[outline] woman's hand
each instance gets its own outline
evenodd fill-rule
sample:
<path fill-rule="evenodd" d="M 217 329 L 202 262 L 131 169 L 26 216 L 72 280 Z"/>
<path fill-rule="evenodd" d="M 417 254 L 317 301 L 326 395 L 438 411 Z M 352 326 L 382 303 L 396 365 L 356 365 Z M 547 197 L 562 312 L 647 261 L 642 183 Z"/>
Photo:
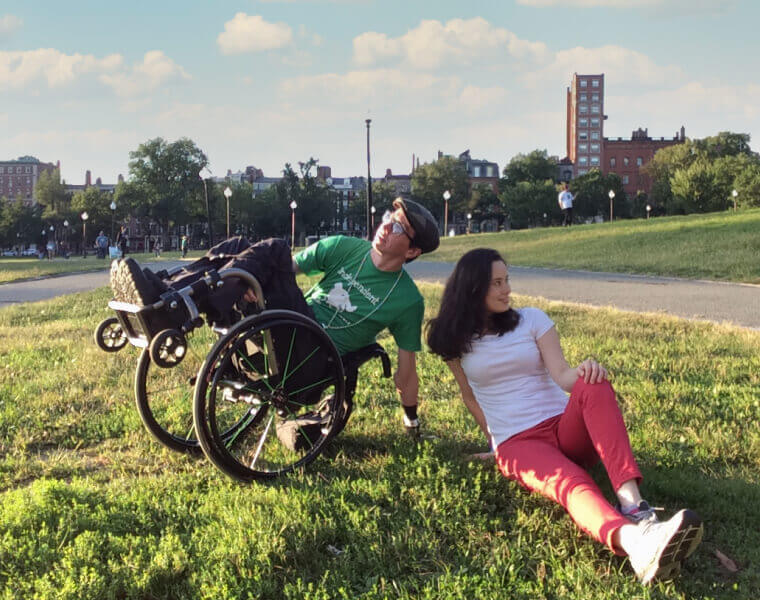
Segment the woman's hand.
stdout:
<path fill-rule="evenodd" d="M 607 380 L 608 375 L 607 370 L 593 359 L 587 359 L 578 366 L 576 370 L 579 378 L 583 378 L 586 383 L 598 383 Z"/>
<path fill-rule="evenodd" d="M 257 298 L 253 290 L 254 289 L 248 288 L 245 293 L 243 297 L 247 302 L 252 304 L 257 303 Z"/>

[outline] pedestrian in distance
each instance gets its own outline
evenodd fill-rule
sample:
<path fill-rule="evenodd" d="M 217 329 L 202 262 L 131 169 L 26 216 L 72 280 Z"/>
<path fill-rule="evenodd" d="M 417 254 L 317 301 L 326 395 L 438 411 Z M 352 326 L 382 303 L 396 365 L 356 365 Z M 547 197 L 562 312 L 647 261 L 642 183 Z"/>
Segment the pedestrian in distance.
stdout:
<path fill-rule="evenodd" d="M 563 226 L 572 226 L 572 218 L 574 195 L 568 190 L 568 185 L 565 181 L 562 186 L 562 189 L 558 196 L 558 204 L 564 215 Z"/>
<path fill-rule="evenodd" d="M 185 258 L 187 254 L 188 250 L 188 240 L 186 235 L 182 235 L 180 245 L 182 259 L 183 258 Z"/>
<path fill-rule="evenodd" d="M 482 248 L 469 251 L 458 262 L 445 287 L 438 315 L 428 324 L 427 338 L 431 351 L 445 359 L 460 389 L 463 402 L 491 444 L 500 472 L 529 490 L 541 494 L 562 505 L 581 530 L 619 555 L 627 555 L 634 572 L 643 584 L 674 577 L 680 572 L 682 561 L 694 552 L 703 537 L 703 526 L 698 516 L 689 509 L 678 510 L 668 521 L 661 521 L 639 492 L 642 476 L 631 449 L 628 434 L 606 369 L 592 358 L 571 369 L 564 357 L 557 331 L 549 316 L 537 308 L 512 308 L 507 264 L 496 250 Z M 606 470 L 618 502 L 613 508 L 586 469 L 601 461 Z"/>

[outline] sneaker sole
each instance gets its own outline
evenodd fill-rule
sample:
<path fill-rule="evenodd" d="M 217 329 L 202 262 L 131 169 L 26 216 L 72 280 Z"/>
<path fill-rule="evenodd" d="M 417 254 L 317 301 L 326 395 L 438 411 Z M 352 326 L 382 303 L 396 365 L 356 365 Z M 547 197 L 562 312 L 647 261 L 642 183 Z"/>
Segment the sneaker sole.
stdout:
<path fill-rule="evenodd" d="M 704 531 L 701 520 L 692 510 L 684 509 L 675 515 L 681 519 L 678 527 L 665 545 L 661 549 L 641 578 L 641 582 L 646 585 L 653 581 L 662 581 L 671 579 L 680 573 L 681 563 L 695 551 L 702 539 Z"/>
<path fill-rule="evenodd" d="M 150 294 L 145 277 L 136 261 L 130 258 L 115 261 L 112 265 L 111 272 L 111 285 L 115 300 L 127 303 L 144 306 L 153 303 L 148 301 Z"/>

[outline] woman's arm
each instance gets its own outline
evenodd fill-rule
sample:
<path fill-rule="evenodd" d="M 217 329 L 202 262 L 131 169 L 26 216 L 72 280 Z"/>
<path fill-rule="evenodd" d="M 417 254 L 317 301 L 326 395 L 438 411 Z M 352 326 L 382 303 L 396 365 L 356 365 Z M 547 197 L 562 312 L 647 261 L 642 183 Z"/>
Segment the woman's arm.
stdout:
<path fill-rule="evenodd" d="M 563 390 L 570 392 L 577 379 L 581 377 L 588 383 L 597 383 L 607 379 L 607 370 L 592 359 L 588 359 L 575 368 L 569 366 L 564 356 L 556 328 L 552 327 L 536 341 L 539 350 L 545 365 L 551 377 Z"/>
<path fill-rule="evenodd" d="M 484 415 L 470 387 L 465 374 L 458 359 L 446 362 L 452 372 L 459 387 L 465 405 L 474 418 L 479 427 L 490 443 L 490 437 Z"/>

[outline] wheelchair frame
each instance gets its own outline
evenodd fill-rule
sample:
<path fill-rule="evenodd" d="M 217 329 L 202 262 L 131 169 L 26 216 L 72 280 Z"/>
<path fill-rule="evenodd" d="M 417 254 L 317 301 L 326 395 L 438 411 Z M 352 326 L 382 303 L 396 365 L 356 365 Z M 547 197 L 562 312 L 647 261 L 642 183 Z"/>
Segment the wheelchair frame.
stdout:
<path fill-rule="evenodd" d="M 341 357 L 329 336 L 316 321 L 293 311 L 267 309 L 259 281 L 242 268 L 207 271 L 201 279 L 183 288 L 166 292 L 152 305 L 140 306 L 112 300 L 107 304 L 117 315 L 100 322 L 94 338 L 103 351 L 115 352 L 129 344 L 142 349 L 135 375 L 135 400 L 143 424 L 158 442 L 175 451 L 194 453 L 201 451 L 224 473 L 243 481 L 273 478 L 310 464 L 323 450 L 328 441 L 342 431 L 351 413 L 360 366 L 372 358 L 381 358 L 384 377 L 390 377 L 390 361 L 384 349 L 376 343 Z M 216 340 L 197 371 L 183 364 L 194 333 L 205 324 L 195 300 L 210 295 L 230 278 L 240 279 L 255 291 L 258 313 L 243 318 L 227 329 L 208 324 Z M 303 446 L 289 447 L 280 437 L 280 431 L 289 430 Z M 309 376 L 304 366 L 310 364 L 322 378 L 307 384 L 303 379 Z M 300 357 L 298 343 L 308 339 L 312 351 L 304 358 Z M 189 423 L 185 404 L 192 389 L 192 419 Z M 155 389 L 148 386 L 154 378 L 161 382 Z M 176 390 L 184 396 L 178 403 L 173 397 Z M 192 348 L 195 358 L 203 356 L 199 348 Z M 168 384 L 164 380 L 173 377 L 179 380 Z"/>

